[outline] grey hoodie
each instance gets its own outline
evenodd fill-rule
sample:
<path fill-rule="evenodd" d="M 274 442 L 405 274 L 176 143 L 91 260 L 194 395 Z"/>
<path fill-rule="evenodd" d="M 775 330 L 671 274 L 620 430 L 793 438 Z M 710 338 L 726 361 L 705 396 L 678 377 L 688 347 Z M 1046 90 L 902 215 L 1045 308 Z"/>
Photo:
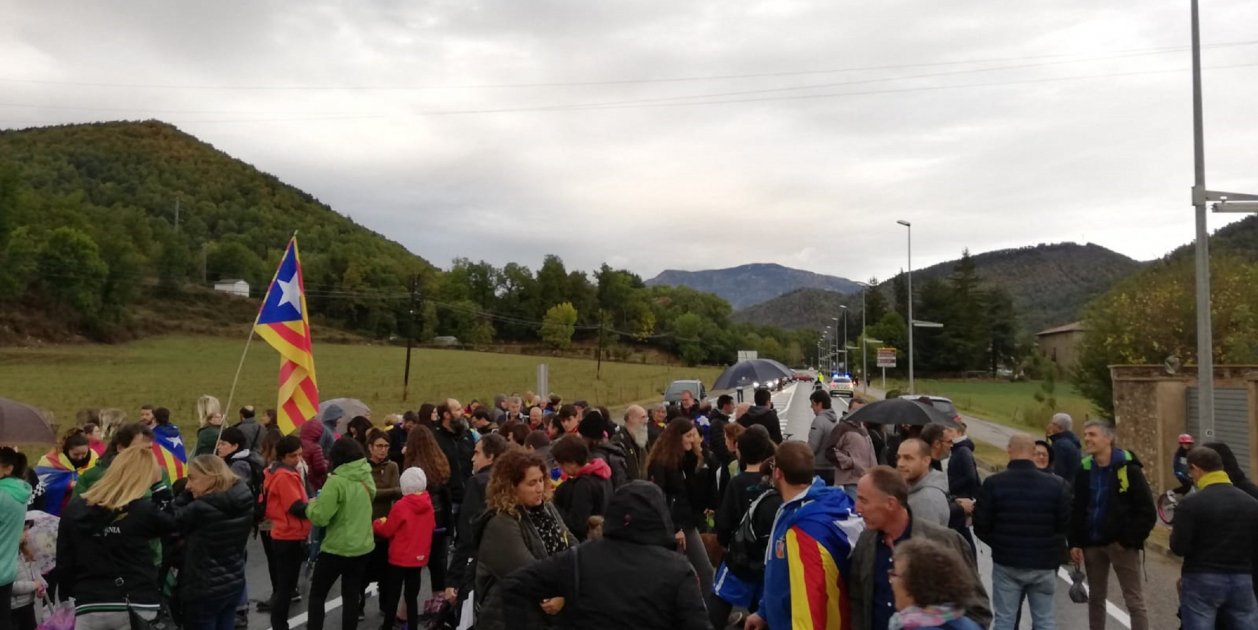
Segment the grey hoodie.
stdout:
<path fill-rule="evenodd" d="M 944 527 L 948 526 L 950 514 L 947 479 L 946 475 L 941 471 L 930 469 L 926 475 L 910 486 L 908 499 L 909 507 L 914 518 L 922 519 Z"/>
<path fill-rule="evenodd" d="M 826 458 L 825 447 L 828 442 L 831 431 L 837 426 L 838 418 L 835 409 L 822 409 L 816 416 L 812 422 L 808 437 L 808 443 L 814 454 L 816 472 L 824 479 L 829 480 L 833 473 L 824 471 L 833 471 L 834 465 Z"/>

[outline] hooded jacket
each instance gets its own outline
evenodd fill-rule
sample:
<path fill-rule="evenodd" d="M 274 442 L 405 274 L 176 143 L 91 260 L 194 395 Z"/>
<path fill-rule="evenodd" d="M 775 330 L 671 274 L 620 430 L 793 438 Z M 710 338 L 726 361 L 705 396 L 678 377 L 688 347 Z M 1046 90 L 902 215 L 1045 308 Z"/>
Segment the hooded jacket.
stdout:
<path fill-rule="evenodd" d="M 1053 472 L 1073 486 L 1077 474 L 1080 468 L 1082 459 L 1081 443 L 1072 431 L 1065 431 L 1049 437 L 1053 453 L 1053 461 L 1052 468 Z"/>
<path fill-rule="evenodd" d="M 434 531 L 436 526 L 431 498 L 427 492 L 420 492 L 405 496 L 393 504 L 387 517 L 374 521 L 373 527 L 375 535 L 390 540 L 388 548 L 388 563 L 393 566 L 412 568 L 428 566 Z"/>
<path fill-rule="evenodd" d="M 588 518 L 592 516 L 604 514 L 613 492 L 612 471 L 607 462 L 601 459 L 592 459 L 573 476 L 559 485 L 554 494 L 554 503 L 562 515 L 566 526 L 579 540 L 584 541 L 588 533 Z"/>
<path fill-rule="evenodd" d="M 944 527 L 948 527 L 950 516 L 950 504 L 948 493 L 947 477 L 941 471 L 930 469 L 928 473 L 910 486 L 908 499 L 909 507 L 915 517 Z"/>
<path fill-rule="evenodd" d="M 0 584 L 9 584 L 15 580 L 17 573 L 17 562 L 18 550 L 24 529 L 27 502 L 31 498 L 32 490 L 31 485 L 22 479 L 13 477 L 0 478 Z"/>
<path fill-rule="evenodd" d="M 1110 466 L 1104 470 L 1099 469 L 1091 454 L 1083 459 L 1074 483 L 1074 496 L 1068 540 L 1071 547 L 1104 546 L 1116 541 L 1127 549 L 1140 549 L 1155 525 L 1156 514 L 1151 491 L 1142 471 L 1142 466 L 1135 454 L 1128 450 L 1114 449 Z M 1095 482 L 1103 485 L 1104 492 L 1097 493 L 1098 502 L 1093 500 L 1093 489 L 1100 490 L 1103 486 L 1094 486 Z"/>
<path fill-rule="evenodd" d="M 175 518 L 158 508 L 158 504 L 170 501 L 170 489 L 162 489 L 151 496 L 137 499 L 118 511 L 98 506 L 90 506 L 81 498 L 75 497 L 63 512 L 58 531 L 57 554 L 59 589 L 63 597 L 73 597 L 76 604 L 76 614 L 111 611 L 126 611 L 128 597 L 134 609 L 157 612 L 160 605 L 157 568 L 151 541 L 175 532 Z"/>
<path fill-rule="evenodd" d="M 869 470 L 877 465 L 877 457 L 868 431 L 858 423 L 841 420 L 831 433 L 823 453 L 833 464 L 834 484 L 839 486 L 854 485 Z"/>
<path fill-rule="evenodd" d="M 232 487 L 224 491 L 210 493 L 195 499 L 186 491 L 175 502 L 175 522 L 185 539 L 184 564 L 179 575 L 179 588 L 185 599 L 219 599 L 238 594 L 245 584 L 245 549 L 253 524 L 253 494 L 244 480 L 238 480 Z"/>
<path fill-rule="evenodd" d="M 814 454 L 815 470 L 824 479 L 828 479 L 833 473 L 834 465 L 825 451 L 825 447 L 830 441 L 830 435 L 837 425 L 839 421 L 836 411 L 832 408 L 824 408 L 813 418 L 808 437 L 808 443 Z"/>
<path fill-rule="evenodd" d="M 320 494 L 308 503 L 306 514 L 313 525 L 327 528 L 322 544 L 322 551 L 345 557 L 358 557 L 371 552 L 374 547 L 374 538 L 370 516 L 375 489 L 369 464 L 365 458 L 340 465 L 330 474 Z"/>
<path fill-rule="evenodd" d="M 307 480 L 313 492 L 319 491 L 323 486 L 327 478 L 329 465 L 320 443 L 324 432 L 322 424 L 315 419 L 302 424 L 299 435 L 302 446 L 302 456 L 308 467 Z"/>
<path fill-rule="evenodd" d="M 782 435 L 780 420 L 774 409 L 768 407 L 753 406 L 748 411 L 738 418 L 737 422 L 747 428 L 756 425 L 760 425 L 765 427 L 775 444 L 781 444 L 783 438 Z"/>
<path fill-rule="evenodd" d="M 527 611 L 542 599 L 558 596 L 567 597 L 562 618 L 569 628 L 684 630 L 711 629 L 695 572 L 685 556 L 675 551 L 674 531 L 662 491 L 650 482 L 632 481 L 617 490 L 608 506 L 603 539 L 588 543 L 526 566 L 506 576 L 499 584 L 506 608 L 507 629 L 528 629 Z"/>
<path fill-rule="evenodd" d="M 310 501 L 299 471 L 277 463 L 267 471 L 264 484 L 265 518 L 272 523 L 271 538 L 275 540 L 292 541 L 303 541 L 307 539 L 311 526 L 310 522 L 305 516 L 306 505 Z"/>
<path fill-rule="evenodd" d="M 952 496 L 973 499 L 978 496 L 981 483 L 973 454 L 974 444 L 966 435 L 953 442 L 947 469 L 948 489 Z"/>
<path fill-rule="evenodd" d="M 766 553 L 762 600 L 758 612 L 771 628 L 817 628 L 848 627 L 850 566 L 849 557 L 856 540 L 864 528 L 864 521 L 854 513 L 855 504 L 842 489 L 828 486 L 817 478 L 805 492 L 783 503 L 775 520 Z"/>

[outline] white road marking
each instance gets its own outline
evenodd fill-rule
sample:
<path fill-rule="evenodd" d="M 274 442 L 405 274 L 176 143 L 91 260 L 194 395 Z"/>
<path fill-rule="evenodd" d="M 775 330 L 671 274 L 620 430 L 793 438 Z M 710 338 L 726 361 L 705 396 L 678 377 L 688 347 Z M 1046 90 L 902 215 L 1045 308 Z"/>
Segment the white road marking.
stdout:
<path fill-rule="evenodd" d="M 338 597 L 326 602 L 324 608 L 326 614 L 343 606 L 343 597 Z M 289 619 L 289 624 L 290 628 L 305 624 L 308 620 L 308 613 L 304 612 Z M 374 583 L 366 588 L 366 596 L 376 595 L 377 587 Z M 271 626 L 266 630 L 274 630 Z"/>
<path fill-rule="evenodd" d="M 1131 625 L 1130 616 L 1110 600 L 1106 600 L 1106 607 L 1107 613 L 1125 627 L 1130 629 Z M 1060 566 L 1057 575 L 1064 582 L 1068 585 L 1074 584 L 1069 573 Z M 1083 589 L 1088 590 L 1088 587 L 1085 581 Z"/>

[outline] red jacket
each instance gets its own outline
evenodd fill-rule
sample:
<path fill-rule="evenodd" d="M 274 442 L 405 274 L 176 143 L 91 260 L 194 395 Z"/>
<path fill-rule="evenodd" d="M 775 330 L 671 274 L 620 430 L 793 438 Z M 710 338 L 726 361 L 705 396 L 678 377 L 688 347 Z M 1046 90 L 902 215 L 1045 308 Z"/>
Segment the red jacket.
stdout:
<path fill-rule="evenodd" d="M 303 482 L 299 473 L 293 469 L 280 465 L 275 465 L 266 471 L 263 492 L 266 501 L 265 516 L 273 525 L 271 532 L 272 539 L 288 541 L 305 540 L 309 535 L 311 524 L 309 520 L 291 514 L 290 510 L 295 503 L 308 503 L 309 499 Z"/>
<path fill-rule="evenodd" d="M 387 518 L 378 520 L 373 523 L 374 532 L 377 536 L 390 539 L 388 559 L 390 565 L 411 568 L 427 566 L 436 524 L 430 495 L 426 491 L 405 496 L 394 504 Z"/>
<path fill-rule="evenodd" d="M 302 455 L 308 466 L 308 480 L 312 488 L 317 492 L 325 483 L 329 470 L 328 463 L 324 455 L 320 442 L 324 429 L 320 421 L 314 420 L 303 423 L 301 427 L 299 434 L 302 445 Z"/>

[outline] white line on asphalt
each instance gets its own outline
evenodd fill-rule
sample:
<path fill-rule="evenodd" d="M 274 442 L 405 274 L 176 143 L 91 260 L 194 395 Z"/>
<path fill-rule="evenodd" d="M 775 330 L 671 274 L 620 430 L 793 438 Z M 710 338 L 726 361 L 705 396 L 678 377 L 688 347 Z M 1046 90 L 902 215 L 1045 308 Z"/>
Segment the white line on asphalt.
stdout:
<path fill-rule="evenodd" d="M 289 619 L 289 624 L 290 628 L 305 624 L 308 620 L 308 613 L 304 612 Z M 324 608 L 326 614 L 342 606 L 343 602 L 342 596 L 326 602 Z M 366 596 L 371 596 L 377 593 L 377 587 L 374 583 L 366 589 Z M 274 630 L 271 626 L 266 630 Z"/>
<path fill-rule="evenodd" d="M 1106 607 L 1107 613 L 1125 627 L 1130 629 L 1131 625 L 1130 616 L 1115 604 L 1112 601 L 1106 600 Z M 1063 568 L 1059 567 L 1058 574 L 1059 578 L 1064 581 L 1068 586 L 1074 584 L 1069 573 Z M 1086 582 L 1083 589 L 1088 590 Z"/>

